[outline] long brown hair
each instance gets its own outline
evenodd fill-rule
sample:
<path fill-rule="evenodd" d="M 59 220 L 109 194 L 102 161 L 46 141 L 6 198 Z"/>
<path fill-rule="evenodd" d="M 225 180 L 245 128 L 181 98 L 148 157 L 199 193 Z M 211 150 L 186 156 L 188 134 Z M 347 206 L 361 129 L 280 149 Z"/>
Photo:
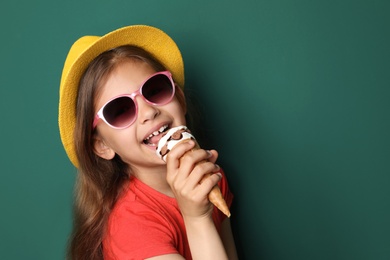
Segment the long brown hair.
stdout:
<path fill-rule="evenodd" d="M 166 69 L 148 53 L 141 49 L 133 46 L 122 46 L 103 53 L 93 60 L 84 74 L 80 82 L 77 100 L 75 135 L 74 140 L 76 147 L 76 152 L 79 163 L 79 172 L 77 178 L 75 189 L 74 221 L 72 234 L 70 240 L 68 254 L 68 259 L 86 259 L 90 260 L 103 259 L 102 246 L 102 241 L 109 215 L 114 205 L 121 193 L 124 184 L 129 181 L 129 166 L 124 163 L 119 156 L 115 156 L 112 160 L 106 160 L 101 158 L 94 153 L 94 134 L 96 134 L 92 128 L 94 113 L 94 106 L 96 99 L 99 95 L 102 86 L 110 73 L 120 64 L 125 61 L 132 60 L 136 62 L 146 62 L 150 65 L 157 71 L 162 71 Z M 181 95 L 176 95 L 184 109 L 186 108 L 184 97 L 180 91 Z"/>

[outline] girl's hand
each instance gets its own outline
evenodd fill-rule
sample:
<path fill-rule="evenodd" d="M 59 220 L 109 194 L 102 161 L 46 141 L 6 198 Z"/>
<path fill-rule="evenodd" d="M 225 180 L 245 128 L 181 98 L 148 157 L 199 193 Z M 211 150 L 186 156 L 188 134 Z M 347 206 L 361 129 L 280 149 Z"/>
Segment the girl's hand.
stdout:
<path fill-rule="evenodd" d="M 194 218 L 211 216 L 213 206 L 208 199 L 208 195 L 213 187 L 217 184 L 221 177 L 221 174 L 213 174 L 200 184 L 202 177 L 207 174 L 219 171 L 219 166 L 215 164 L 218 154 L 215 150 L 207 151 L 202 149 L 192 150 L 195 146 L 195 142 L 191 140 L 191 141 L 181 143 L 177 145 L 171 150 L 167 156 L 167 180 L 175 196 L 184 218 Z"/>

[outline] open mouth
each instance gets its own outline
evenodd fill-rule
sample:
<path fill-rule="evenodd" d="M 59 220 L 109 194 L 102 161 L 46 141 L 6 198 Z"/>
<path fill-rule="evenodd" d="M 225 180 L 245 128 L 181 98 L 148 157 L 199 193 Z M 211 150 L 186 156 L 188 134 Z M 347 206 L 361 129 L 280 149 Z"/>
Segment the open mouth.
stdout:
<path fill-rule="evenodd" d="M 149 146 L 156 148 L 159 140 L 160 140 L 163 134 L 163 133 L 167 131 L 169 127 L 168 125 L 164 125 L 159 129 L 156 131 L 155 131 L 146 138 L 143 141 L 143 143 Z"/>

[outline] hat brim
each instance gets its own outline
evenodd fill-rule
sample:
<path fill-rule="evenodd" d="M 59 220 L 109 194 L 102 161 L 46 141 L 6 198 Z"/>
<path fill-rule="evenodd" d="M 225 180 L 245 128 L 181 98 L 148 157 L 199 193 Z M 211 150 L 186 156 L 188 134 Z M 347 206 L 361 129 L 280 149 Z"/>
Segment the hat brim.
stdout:
<path fill-rule="evenodd" d="M 61 139 L 67 154 L 73 164 L 78 168 L 78 162 L 75 150 L 74 139 L 74 131 L 76 120 L 76 100 L 80 80 L 86 69 L 92 60 L 105 51 L 124 45 L 131 45 L 139 47 L 150 53 L 155 58 L 168 70 L 171 72 L 175 81 L 179 86 L 184 87 L 184 65 L 180 51 L 175 42 L 165 33 L 159 29 L 154 27 L 143 25 L 134 25 L 121 28 L 111 32 L 101 37 L 95 36 L 84 36 L 74 43 L 70 50 L 65 62 L 62 74 L 60 86 L 59 115 L 59 126 Z M 75 48 L 80 48 L 84 51 L 74 51 Z"/>

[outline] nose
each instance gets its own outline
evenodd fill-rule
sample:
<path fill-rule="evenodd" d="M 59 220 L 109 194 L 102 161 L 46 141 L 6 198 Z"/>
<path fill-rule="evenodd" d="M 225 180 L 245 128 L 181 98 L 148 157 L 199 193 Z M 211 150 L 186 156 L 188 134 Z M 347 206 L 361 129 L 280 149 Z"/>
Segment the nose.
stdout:
<path fill-rule="evenodd" d="M 147 122 L 156 118 L 160 112 L 157 107 L 152 105 L 145 101 L 143 97 L 142 96 L 138 96 L 137 95 L 136 100 L 138 107 L 138 118 L 139 122 L 143 124 Z"/>

